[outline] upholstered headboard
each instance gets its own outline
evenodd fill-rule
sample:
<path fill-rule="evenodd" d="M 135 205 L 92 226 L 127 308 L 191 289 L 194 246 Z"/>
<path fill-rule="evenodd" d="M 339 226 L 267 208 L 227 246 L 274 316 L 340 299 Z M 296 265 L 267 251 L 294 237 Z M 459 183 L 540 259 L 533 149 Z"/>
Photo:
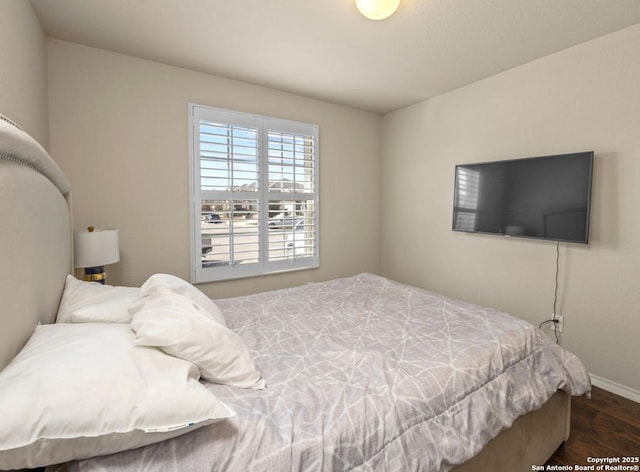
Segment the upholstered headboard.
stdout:
<path fill-rule="evenodd" d="M 4 368 L 25 344 L 38 323 L 50 323 L 54 321 L 67 274 L 72 271 L 72 248 L 69 204 L 70 186 L 69 182 L 45 150 L 32 138 L 11 121 L 0 115 L 0 249 L 0 370 Z"/>

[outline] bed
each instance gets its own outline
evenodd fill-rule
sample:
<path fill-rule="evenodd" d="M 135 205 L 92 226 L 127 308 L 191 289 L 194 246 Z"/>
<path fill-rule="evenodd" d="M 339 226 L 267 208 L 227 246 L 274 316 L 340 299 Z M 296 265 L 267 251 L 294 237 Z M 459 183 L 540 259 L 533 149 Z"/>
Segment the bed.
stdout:
<path fill-rule="evenodd" d="M 202 367 L 195 361 L 173 366 L 205 402 L 215 398 L 217 420 L 198 423 L 196 428 L 132 431 L 133 436 L 117 437 L 115 449 L 86 455 L 87 433 L 81 445 L 63 446 L 71 451 L 62 468 L 73 471 L 170 470 L 210 471 L 353 470 L 477 471 L 526 470 L 544 463 L 569 435 L 570 396 L 590 393 L 587 371 L 577 357 L 558 346 L 530 324 L 492 309 L 477 306 L 366 273 L 267 293 L 216 300 L 209 310 L 220 311 L 226 336 L 237 336 L 260 379 L 245 384 L 205 381 Z M 69 183 L 38 144 L 8 121 L 0 119 L 0 214 L 6 229 L 0 236 L 2 259 L 0 294 L 2 329 L 0 333 L 0 386 L 39 334 L 57 329 L 72 330 L 76 339 L 88 331 L 134 333 L 137 341 L 141 331 L 137 317 L 149 307 L 148 283 L 125 296 L 141 297 L 134 306 L 131 326 L 126 323 L 54 323 L 69 292 L 71 261 Z M 30 467 L 54 464 L 35 461 L 34 449 L 24 449 L 24 462 L 2 462 L 11 452 L 12 434 L 0 432 L 0 463 Z M 153 363 L 178 363 L 180 356 L 150 344 L 130 347 L 132 352 L 153 356 Z M 163 399 L 160 409 L 168 411 L 199 407 L 197 400 L 178 407 Z M 35 445 L 53 450 L 64 448 L 47 437 Z M 67 396 L 81 409 L 80 389 Z M 80 370 L 68 369 L 56 379 L 78 376 Z M 38 390 L 29 401 L 40 404 L 45 393 Z M 109 418 L 101 410 L 94 423 L 107 423 Z M 108 336 L 103 346 L 115 345 Z M 48 384 L 44 392 L 58 390 Z M 165 290 L 162 296 L 175 296 Z M 22 460 L 19 453 L 12 460 Z"/>

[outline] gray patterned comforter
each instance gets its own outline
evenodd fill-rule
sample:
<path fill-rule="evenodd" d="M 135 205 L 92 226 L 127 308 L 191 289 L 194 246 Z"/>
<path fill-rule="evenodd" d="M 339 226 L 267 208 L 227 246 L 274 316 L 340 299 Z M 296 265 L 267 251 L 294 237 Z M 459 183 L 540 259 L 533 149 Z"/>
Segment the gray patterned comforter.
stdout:
<path fill-rule="evenodd" d="M 366 273 L 353 277 L 273 292 L 215 301 L 226 315 L 227 324 L 246 340 L 267 383 L 266 390 L 248 390 L 211 384 L 206 385 L 238 414 L 234 418 L 155 445 L 110 456 L 83 461 L 73 466 L 81 471 L 346 471 L 444 471 L 473 457 L 491 439 L 521 415 L 540 407 L 558 388 L 576 396 L 590 391 L 589 376 L 577 357 L 556 345 L 530 324 L 495 310 L 469 304 Z"/>

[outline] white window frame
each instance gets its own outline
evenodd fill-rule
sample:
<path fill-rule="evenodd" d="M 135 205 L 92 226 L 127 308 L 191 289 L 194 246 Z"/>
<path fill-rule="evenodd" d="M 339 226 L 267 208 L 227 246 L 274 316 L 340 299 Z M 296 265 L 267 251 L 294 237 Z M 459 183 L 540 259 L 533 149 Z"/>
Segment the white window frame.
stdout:
<path fill-rule="evenodd" d="M 190 247 L 191 279 L 192 283 L 203 283 L 315 268 L 319 266 L 319 129 L 317 125 L 205 106 L 189 102 L 188 107 L 189 137 L 190 210 Z M 248 192 L 232 192 L 233 198 L 239 200 L 258 200 L 258 221 L 259 259 L 258 263 L 203 267 L 202 256 L 201 207 L 203 200 L 220 198 L 220 192 L 202 190 L 201 183 L 200 150 L 200 120 L 214 121 L 241 126 L 254 127 L 258 129 L 259 150 L 258 191 Z M 269 188 L 268 147 L 268 130 L 313 136 L 313 193 L 280 192 Z M 269 261 L 268 247 L 269 239 L 269 200 L 313 200 L 313 255 L 297 256 L 290 260 Z"/>

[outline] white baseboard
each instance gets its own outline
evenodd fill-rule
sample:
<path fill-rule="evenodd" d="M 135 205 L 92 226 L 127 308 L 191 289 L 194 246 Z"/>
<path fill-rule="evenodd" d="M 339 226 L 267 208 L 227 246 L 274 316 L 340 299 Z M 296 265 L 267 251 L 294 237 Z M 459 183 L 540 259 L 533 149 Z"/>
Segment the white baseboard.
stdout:
<path fill-rule="evenodd" d="M 620 384 L 611 380 L 600 377 L 590 373 L 591 380 L 593 385 L 620 396 L 636 402 L 640 403 L 640 391 L 632 388 L 625 385 Z"/>

